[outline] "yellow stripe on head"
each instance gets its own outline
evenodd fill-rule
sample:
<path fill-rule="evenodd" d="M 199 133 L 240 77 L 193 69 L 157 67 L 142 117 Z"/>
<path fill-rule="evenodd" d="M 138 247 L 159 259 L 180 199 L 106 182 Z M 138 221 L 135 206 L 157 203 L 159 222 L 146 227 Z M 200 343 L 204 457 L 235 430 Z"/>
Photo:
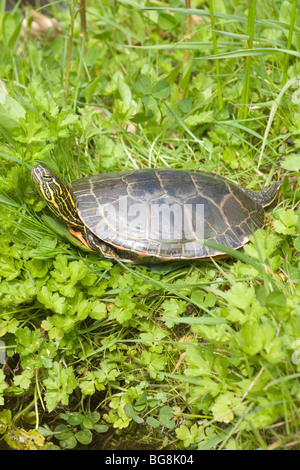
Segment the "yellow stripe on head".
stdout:
<path fill-rule="evenodd" d="M 41 196 L 47 203 L 50 209 L 59 217 L 60 217 L 73 226 L 81 228 L 84 227 L 78 216 L 76 205 L 74 198 L 68 186 L 54 173 L 44 165 L 38 164 L 31 170 L 31 177 L 37 188 Z"/>

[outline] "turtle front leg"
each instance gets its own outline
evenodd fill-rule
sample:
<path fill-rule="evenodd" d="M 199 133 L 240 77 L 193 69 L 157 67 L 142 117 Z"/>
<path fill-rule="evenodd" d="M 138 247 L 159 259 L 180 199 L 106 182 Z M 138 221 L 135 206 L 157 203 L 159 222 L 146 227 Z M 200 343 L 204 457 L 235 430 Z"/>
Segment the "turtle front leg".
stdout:
<path fill-rule="evenodd" d="M 111 247 L 102 241 L 98 238 L 86 227 L 85 228 L 86 238 L 88 245 L 90 249 L 98 251 L 105 258 L 110 259 L 114 259 L 118 258 L 117 254 L 112 247 Z"/>
<path fill-rule="evenodd" d="M 126 252 L 125 250 L 121 250 L 113 247 L 109 245 L 102 241 L 98 238 L 86 227 L 85 228 L 86 238 L 88 243 L 91 248 L 99 252 L 104 258 L 112 260 L 118 260 L 125 263 L 135 264 L 135 260 L 131 253 Z"/>
<path fill-rule="evenodd" d="M 83 243 L 89 250 L 94 251 L 98 251 L 101 255 L 103 257 L 107 259 L 114 260 L 118 259 L 119 260 L 126 263 L 135 263 L 131 256 L 126 257 L 124 252 L 120 253 L 119 250 L 115 249 L 98 238 L 86 227 L 84 227 L 83 231 L 76 231 L 69 226 L 69 231 Z"/>
<path fill-rule="evenodd" d="M 69 225 L 68 228 L 71 234 L 81 241 L 84 246 L 86 246 L 89 250 L 93 251 L 93 249 L 87 242 L 87 241 L 81 231 L 77 231 L 73 230 Z"/>
<path fill-rule="evenodd" d="M 92 251 L 96 251 L 100 252 L 102 256 L 109 259 L 113 259 L 117 257 L 116 253 L 106 244 L 99 239 L 88 229 L 84 226 L 84 231 L 76 231 L 70 226 L 68 226 L 70 233 L 80 240 L 83 245 Z"/>

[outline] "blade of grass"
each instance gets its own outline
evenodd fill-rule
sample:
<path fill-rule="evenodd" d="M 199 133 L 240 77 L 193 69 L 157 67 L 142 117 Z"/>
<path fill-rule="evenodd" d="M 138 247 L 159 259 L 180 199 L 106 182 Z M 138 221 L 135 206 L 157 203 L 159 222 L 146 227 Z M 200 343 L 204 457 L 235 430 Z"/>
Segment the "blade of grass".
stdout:
<path fill-rule="evenodd" d="M 199 57 L 195 58 L 195 60 L 213 60 L 220 59 L 235 58 L 249 56 L 259 56 L 267 54 L 272 54 L 283 53 L 291 55 L 300 58 L 300 53 L 296 51 L 284 49 L 274 48 L 257 48 L 252 50 L 248 49 L 241 49 L 236 51 L 223 53 L 216 55 L 211 56 Z"/>
<path fill-rule="evenodd" d="M 3 203 L 5 205 L 9 205 L 14 207 L 17 208 L 19 207 L 17 203 L 13 200 L 0 193 L 0 204 Z"/>
<path fill-rule="evenodd" d="M 255 131 L 247 127 L 240 124 L 236 121 L 232 121 L 217 121 L 217 126 L 218 124 L 221 128 L 222 127 L 225 125 L 231 126 L 246 132 L 256 137 L 257 139 L 262 140 L 262 136 Z M 257 121 L 257 118 L 254 119 Z M 248 121 L 247 119 L 246 122 Z"/>
<path fill-rule="evenodd" d="M 275 379 L 266 384 L 263 389 L 264 391 L 273 386 L 281 383 L 286 381 L 293 380 L 300 377 L 300 373 L 295 373 L 293 374 L 287 375 L 278 379 Z"/>
<path fill-rule="evenodd" d="M 142 42 L 143 38 L 142 38 L 131 29 L 130 28 L 126 28 L 121 24 L 117 23 L 107 16 L 103 16 L 98 14 L 96 11 L 88 10 L 87 9 L 87 13 L 92 17 L 94 17 L 101 21 L 105 21 L 105 24 L 109 25 L 117 30 L 118 30 L 125 34 L 127 38 L 131 38 L 135 39 L 140 42 Z M 141 9 L 136 9 L 137 11 Z"/>
<path fill-rule="evenodd" d="M 290 27 L 289 32 L 287 44 L 287 49 L 290 50 L 291 48 L 295 22 L 297 5 L 297 0 L 293 0 L 291 15 Z M 286 81 L 289 63 L 289 57 L 288 53 L 285 57 L 283 74 L 282 79 L 281 85 L 282 87 L 285 85 Z"/>
<path fill-rule="evenodd" d="M 214 14 L 213 5 L 213 1 L 209 0 L 210 19 L 211 21 L 212 35 L 213 45 L 214 55 L 218 55 L 218 47 L 216 34 L 215 27 Z M 220 77 L 220 67 L 219 60 L 217 59 L 215 60 L 215 64 L 217 79 L 217 88 L 218 106 L 220 112 L 223 108 L 222 89 Z"/>
<path fill-rule="evenodd" d="M 158 7 L 157 7 L 147 7 L 143 8 L 137 8 L 136 11 L 168 11 L 180 13 L 184 14 L 188 14 L 203 17 L 209 17 L 210 15 L 209 10 L 204 10 L 192 8 L 189 11 L 185 8 Z M 272 28 L 284 30 L 290 30 L 290 23 L 285 23 L 281 21 L 269 19 L 262 19 L 258 20 L 254 19 L 255 23 L 268 28 Z M 248 23 L 248 20 L 246 18 L 236 15 L 226 14 L 228 13 L 215 12 L 214 14 L 215 18 L 222 19 L 231 22 Z M 300 28 L 294 25 L 293 31 L 300 33 Z"/>
<path fill-rule="evenodd" d="M 297 5 L 297 0 L 293 0 L 291 14 L 291 19 L 290 26 L 287 43 L 287 49 L 289 50 L 291 49 L 294 30 L 294 26 L 295 22 Z M 286 54 L 285 58 L 284 59 L 284 66 L 281 84 L 282 89 L 283 88 L 286 82 L 290 58 L 290 54 Z M 278 130 L 280 126 L 280 121 L 278 117 L 277 116 L 276 125 L 276 130 Z"/>
<path fill-rule="evenodd" d="M 265 271 L 264 266 L 263 266 L 256 260 L 248 256 L 241 252 L 229 247 L 221 245 L 217 243 L 209 241 L 204 241 L 204 245 L 216 250 L 227 254 L 253 267 L 263 276 Z"/>
<path fill-rule="evenodd" d="M 246 67 L 245 74 L 244 85 L 242 93 L 241 104 L 242 106 L 239 111 L 239 118 L 246 119 L 247 117 L 250 92 L 250 79 L 251 73 L 252 55 L 248 55 L 246 61 Z M 253 47 L 253 43 L 255 24 L 256 4 L 256 0 L 249 0 L 248 13 L 247 36 L 248 34 L 249 39 L 247 42 L 247 48 L 252 51 Z"/>
<path fill-rule="evenodd" d="M 187 42 L 182 41 L 178 42 L 166 44 L 144 45 L 125 45 L 125 47 L 130 48 L 142 49 L 153 50 L 185 50 L 189 49 L 194 50 L 192 49 L 199 50 L 203 49 L 205 50 L 208 48 L 213 48 L 213 42 L 209 41 L 197 42 L 199 41 Z M 218 43 L 218 48 L 225 48 L 232 47 L 233 42 L 224 41 Z"/>
<path fill-rule="evenodd" d="M 197 317 L 177 317 L 166 315 L 164 315 L 161 319 L 164 321 L 171 321 L 174 323 L 181 323 L 193 325 L 197 324 L 212 325 L 227 323 L 228 323 L 226 319 L 224 318 L 217 318 L 205 316 Z"/>
<path fill-rule="evenodd" d="M 85 0 L 80 0 L 80 10 L 81 28 L 81 32 L 83 37 L 84 51 L 84 55 L 86 54 L 87 50 L 87 33 L 86 14 L 86 4 Z"/>
<path fill-rule="evenodd" d="M 191 38 L 192 28 L 191 17 L 192 16 L 187 14 L 185 20 L 185 37 L 189 39 Z M 189 59 L 189 50 L 185 50 L 184 56 L 183 59 L 184 66 L 186 67 L 187 64 Z M 191 0 L 185 0 L 185 4 L 187 9 L 190 9 L 191 7 Z"/>
<path fill-rule="evenodd" d="M 298 82 L 299 84 L 299 79 L 295 77 L 293 77 L 284 85 L 281 91 L 277 97 L 275 99 L 272 105 L 270 114 L 267 126 L 265 131 L 261 150 L 258 162 L 257 171 L 258 173 L 262 159 L 268 136 L 274 118 L 281 101 L 282 97 L 289 87 Z"/>
<path fill-rule="evenodd" d="M 68 99 L 69 89 L 69 81 L 70 71 L 71 61 L 72 47 L 74 28 L 74 7 L 73 0 L 70 0 L 68 3 L 70 17 L 69 36 L 68 41 L 67 58 L 66 62 L 65 79 L 65 101 L 66 103 Z"/>
<path fill-rule="evenodd" d="M 163 101 L 168 110 L 172 113 L 175 118 L 182 128 L 192 137 L 195 142 L 199 143 L 199 145 L 209 152 L 209 149 L 205 146 L 204 142 L 198 139 L 188 128 L 185 124 L 173 110 L 168 104 L 166 101 Z"/>

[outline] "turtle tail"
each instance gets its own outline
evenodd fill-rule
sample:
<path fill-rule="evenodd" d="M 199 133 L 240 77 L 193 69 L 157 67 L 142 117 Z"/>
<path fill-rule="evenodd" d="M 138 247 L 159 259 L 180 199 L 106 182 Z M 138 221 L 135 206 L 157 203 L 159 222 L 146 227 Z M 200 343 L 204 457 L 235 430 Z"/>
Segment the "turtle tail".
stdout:
<path fill-rule="evenodd" d="M 260 205 L 264 208 L 265 208 L 271 205 L 274 201 L 276 199 L 277 193 L 279 189 L 283 182 L 275 182 L 272 186 L 268 187 L 267 186 L 263 187 L 261 191 L 258 193 L 253 192 L 250 190 L 246 189 L 245 191 Z"/>

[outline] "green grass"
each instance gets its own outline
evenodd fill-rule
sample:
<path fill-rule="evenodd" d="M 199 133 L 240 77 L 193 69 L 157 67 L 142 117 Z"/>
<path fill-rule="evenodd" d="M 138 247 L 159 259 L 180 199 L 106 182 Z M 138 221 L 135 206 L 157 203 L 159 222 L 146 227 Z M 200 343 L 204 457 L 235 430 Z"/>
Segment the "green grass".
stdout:
<path fill-rule="evenodd" d="M 201 2 L 199 8 L 182 8 L 182 1 L 158 2 L 146 1 L 86 2 L 86 23 L 77 3 L 70 1 L 64 10 L 54 1 L 46 11 L 58 20 L 60 31 L 51 38 L 49 32 L 32 39 L 30 29 L 20 31 L 25 14 L 30 24 L 32 13 L 18 8 L 5 13 L 5 1 L 0 2 L 0 247 L 0 357 L 5 346 L 6 360 L 0 372 L 0 435 L 11 448 L 117 448 L 124 441 L 129 449 L 299 449 L 299 366 L 300 316 L 299 155 L 300 140 L 299 85 L 300 18 L 295 2 L 224 0 Z M 80 247 L 61 221 L 56 220 L 36 193 L 29 177 L 30 167 L 43 161 L 68 182 L 78 177 L 110 171 L 146 167 L 199 168 L 222 175 L 254 191 L 275 180 L 285 179 L 277 205 L 267 216 L 267 226 L 254 234 L 250 242 L 241 252 L 229 252 L 230 258 L 203 263 L 176 263 L 149 267 L 114 264 Z"/>

